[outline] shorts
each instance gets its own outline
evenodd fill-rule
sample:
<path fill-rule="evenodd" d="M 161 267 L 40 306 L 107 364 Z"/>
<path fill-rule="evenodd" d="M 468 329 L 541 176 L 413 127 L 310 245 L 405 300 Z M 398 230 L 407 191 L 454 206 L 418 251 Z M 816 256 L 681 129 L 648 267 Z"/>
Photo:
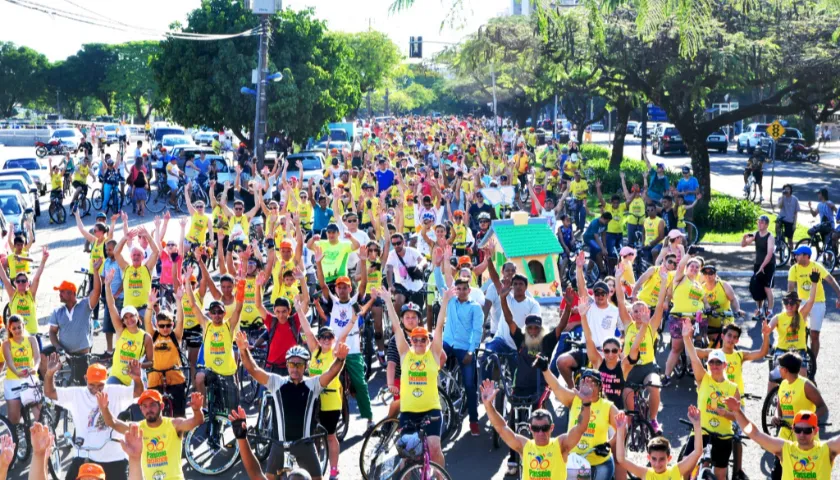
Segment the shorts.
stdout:
<path fill-rule="evenodd" d="M 148 196 L 146 188 L 142 187 L 135 187 L 134 190 L 134 200 L 137 201 L 146 201 L 148 198 Z"/>
<path fill-rule="evenodd" d="M 782 221 L 783 230 L 783 234 L 784 238 L 791 239 L 792 239 L 795 229 L 795 225 L 791 222 Z"/>
<path fill-rule="evenodd" d="M 86 186 L 87 185 L 83 182 L 74 180 L 71 185 L 75 188 L 82 188 Z"/>
<path fill-rule="evenodd" d="M 326 430 L 328 434 L 333 435 L 337 432 L 337 425 L 339 421 L 341 414 L 341 410 L 333 410 L 327 411 L 321 410 L 318 415 L 319 415 L 319 422 Z"/>
<path fill-rule="evenodd" d="M 658 373 L 658 367 L 656 363 L 648 363 L 650 364 L 638 365 L 633 366 L 626 378 L 625 383 L 644 384 L 646 379 L 649 375 Z"/>
<path fill-rule="evenodd" d="M 178 180 L 174 180 L 168 179 L 167 182 L 167 184 L 172 191 L 177 191 L 179 182 Z"/>
<path fill-rule="evenodd" d="M 668 320 L 667 326 L 672 340 L 675 339 L 682 339 L 682 321 L 685 316 L 681 316 L 669 315 Z M 701 320 L 701 326 L 705 326 L 705 320 Z M 693 321 L 694 314 L 691 315 Z"/>
<path fill-rule="evenodd" d="M 592 240 L 587 240 L 586 243 L 589 249 L 591 255 L 595 255 L 600 254 L 602 250 L 596 241 L 591 239 Z"/>
<path fill-rule="evenodd" d="M 809 326 L 811 331 L 817 332 L 821 331 L 821 327 L 826 313 L 826 302 L 817 302 L 814 303 L 809 315 Z"/>
<path fill-rule="evenodd" d="M 322 477 L 318 455 L 313 442 L 303 442 L 298 444 L 293 445 L 289 448 L 290 452 L 294 457 L 299 467 L 305 470 L 312 476 Z M 279 479 L 281 476 L 281 472 L 284 468 L 285 462 L 285 451 L 283 447 L 272 442 L 266 470 L 266 474 L 274 473 Z"/>
<path fill-rule="evenodd" d="M 401 412 L 399 418 L 400 428 L 404 428 L 410 424 L 408 423 L 416 423 L 421 421 L 424 417 L 428 416 L 431 420 L 429 424 L 424 427 L 424 431 L 427 436 L 433 436 L 440 437 L 442 433 L 442 425 L 443 427 L 441 410 L 437 409 L 434 409 L 423 413 L 405 412 Z"/>
<path fill-rule="evenodd" d="M 102 331 L 107 334 L 115 334 L 116 331 L 113 325 L 113 320 L 111 317 L 109 308 L 105 308 L 102 327 Z M 123 304 L 123 298 L 118 298 L 115 302 L 117 311 L 121 311 Z"/>
<path fill-rule="evenodd" d="M 776 267 L 775 262 L 771 262 L 764 267 L 764 271 L 761 275 L 757 273 L 761 265 L 754 265 L 753 269 L 756 274 L 756 279 L 757 283 L 765 288 L 773 288 L 774 283 L 775 271 Z"/>
<path fill-rule="evenodd" d="M 21 395 L 21 391 L 16 391 L 12 390 L 23 384 L 25 380 L 11 380 L 7 378 L 4 381 L 4 396 L 7 401 L 12 400 L 20 399 Z"/>
<path fill-rule="evenodd" d="M 410 291 L 400 284 L 396 284 L 395 286 L 396 293 L 402 295 L 406 298 L 406 302 L 412 302 L 416 304 L 422 308 L 425 304 L 426 295 L 421 292 L 416 292 Z"/>
<path fill-rule="evenodd" d="M 200 325 L 197 325 L 188 329 L 184 329 L 183 336 L 184 339 L 188 348 L 200 348 L 202 344 L 203 340 L 202 329 Z"/>
<path fill-rule="evenodd" d="M 729 461 L 732 451 L 733 442 L 731 438 L 727 439 L 716 438 L 714 439 L 709 435 L 703 435 L 703 443 L 704 447 L 711 443 L 712 447 L 711 451 L 712 463 L 715 468 L 729 468 Z M 686 441 L 687 442 L 683 457 L 684 458 L 692 453 L 694 449 L 694 434 L 691 434 Z"/>

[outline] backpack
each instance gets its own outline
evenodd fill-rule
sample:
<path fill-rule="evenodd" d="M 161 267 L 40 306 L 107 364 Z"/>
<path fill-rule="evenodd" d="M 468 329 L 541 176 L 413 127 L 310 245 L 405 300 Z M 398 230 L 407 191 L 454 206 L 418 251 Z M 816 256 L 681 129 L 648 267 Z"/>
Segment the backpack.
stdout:
<path fill-rule="evenodd" d="M 750 294 L 754 301 L 763 301 L 767 299 L 766 293 L 762 284 L 758 281 L 757 274 L 755 274 L 750 278 L 749 288 Z"/>

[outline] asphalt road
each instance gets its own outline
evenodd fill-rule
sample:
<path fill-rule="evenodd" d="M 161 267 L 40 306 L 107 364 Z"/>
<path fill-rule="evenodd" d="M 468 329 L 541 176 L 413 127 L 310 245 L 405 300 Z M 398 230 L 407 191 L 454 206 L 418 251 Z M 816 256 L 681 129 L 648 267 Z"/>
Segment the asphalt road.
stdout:
<path fill-rule="evenodd" d="M 38 221 L 38 247 L 47 244 L 51 253 L 47 272 L 42 279 L 36 302 L 42 330 L 46 330 L 45 323 L 50 312 L 59 305 L 57 293 L 51 289 L 63 280 L 79 281 L 73 271 L 87 264 L 87 255 L 82 253 L 83 242 L 72 222 L 59 226 L 49 225 L 46 211 L 48 196 L 41 198 L 44 214 Z M 447 468 L 454 479 L 472 478 L 502 480 L 507 453 L 505 449 L 493 450 L 483 409 L 479 408 L 480 422 L 484 428 L 478 438 L 469 437 L 466 423 L 459 438 L 445 446 Z M 833 348 L 833 339 L 840 337 L 840 314 L 831 307 L 823 329 L 823 348 L 820 354 L 820 368 L 817 374 L 817 381 L 831 412 L 840 412 L 840 379 L 833 374 L 833 366 L 840 363 L 840 349 Z M 668 437 L 675 445 L 682 446 L 688 432 L 677 420 L 685 416 L 686 406 L 697 401 L 692 382 L 686 378 L 662 392 L 663 406 L 659 418 Z M 358 458 L 365 424 L 359 419 L 353 421 L 340 458 L 341 479 L 346 480 L 359 480 Z M 752 479 L 767 478 L 772 459 L 760 451 L 754 443 L 746 442 L 744 463 L 746 472 Z M 767 366 L 764 362 L 745 365 L 746 392 L 758 395 L 764 394 L 766 388 Z M 746 333 L 742 339 L 742 347 L 757 348 L 760 341 L 760 327 L 752 321 L 745 321 Z M 745 279 L 734 279 L 733 283 L 746 311 L 752 311 L 755 307 L 749 299 Z M 747 405 L 747 412 L 751 419 L 758 420 L 761 406 L 760 401 L 749 401 Z M 376 393 L 384 384 L 384 371 L 378 370 L 370 386 L 370 391 Z M 382 419 L 388 407 L 374 398 L 373 407 L 375 419 Z M 836 435 L 840 428 L 840 422 L 835 420 L 823 435 L 824 439 Z M 715 158 L 713 164 L 720 162 L 742 163 L 743 158 L 731 154 L 727 157 Z M 800 184 L 809 184 L 819 180 L 814 173 L 796 178 Z M 178 232 L 177 220 L 172 220 L 166 239 L 176 239 Z M 238 464 L 231 473 L 220 478 L 245 478 L 244 472 Z M 104 335 L 95 336 L 95 352 L 105 350 Z M 545 318 L 556 322 L 557 308 L 545 308 Z M 196 479 L 201 477 L 184 464 L 186 478 Z M 25 478 L 27 469 L 16 469 L 10 478 Z M 835 468 L 831 479 L 840 479 L 840 468 Z M 834 293 L 829 290 L 828 304 L 833 305 Z M 86 217 L 85 224 L 89 229 L 94 218 Z M 132 228 L 142 223 L 132 216 Z M 147 216 L 144 223 L 151 228 L 151 219 Z M 753 253 L 744 251 L 745 258 L 750 258 Z M 669 157 L 669 161 L 677 163 L 680 159 Z M 357 413 L 355 402 L 351 402 L 351 408 Z M 796 168 L 814 168 L 797 164 Z M 664 366 L 664 354 L 658 360 Z M 5 405 L 0 405 L 0 412 L 5 412 Z M 559 424 L 565 428 L 565 417 Z"/>

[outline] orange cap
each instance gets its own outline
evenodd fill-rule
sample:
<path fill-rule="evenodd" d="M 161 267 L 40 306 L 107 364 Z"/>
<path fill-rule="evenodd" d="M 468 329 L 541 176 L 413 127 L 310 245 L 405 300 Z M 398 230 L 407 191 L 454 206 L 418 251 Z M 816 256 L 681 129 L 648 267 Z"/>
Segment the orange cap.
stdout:
<path fill-rule="evenodd" d="M 156 390 L 149 389 L 144 391 L 140 396 L 137 401 L 138 405 L 142 403 L 147 400 L 152 400 L 158 403 L 162 403 L 163 399 L 160 393 Z"/>
<path fill-rule="evenodd" d="M 58 287 L 54 287 L 55 292 L 56 291 L 69 291 L 76 292 L 77 289 L 75 285 L 71 282 L 67 281 L 63 281 Z"/>
<path fill-rule="evenodd" d="M 103 383 L 107 380 L 108 376 L 108 372 L 106 367 L 100 364 L 96 363 L 91 365 L 87 368 L 86 374 L 87 382 L 88 384 L 97 383 Z"/>
<path fill-rule="evenodd" d="M 799 423 L 806 423 L 816 428 L 818 427 L 818 420 L 816 415 L 814 412 L 807 410 L 802 410 L 795 414 L 792 425 Z"/>
<path fill-rule="evenodd" d="M 429 337 L 429 333 L 427 329 L 423 327 L 415 327 L 411 332 L 410 337 Z"/>
<path fill-rule="evenodd" d="M 350 278 L 346 276 L 340 276 L 342 277 L 338 277 L 336 281 L 336 285 L 343 284 L 350 286 L 352 285 L 351 282 Z"/>
<path fill-rule="evenodd" d="M 92 477 L 102 480 L 105 480 L 106 478 L 105 472 L 102 466 L 94 463 L 88 463 L 80 465 L 76 479 Z"/>
<path fill-rule="evenodd" d="M 282 241 L 279 246 L 280 249 L 292 249 L 292 243 L 288 241 Z"/>
<path fill-rule="evenodd" d="M 453 214 L 453 216 L 459 216 L 463 217 L 464 215 L 464 211 L 460 210 L 456 210 Z"/>
<path fill-rule="evenodd" d="M 196 275 L 191 275 L 189 281 L 190 279 L 190 283 L 195 283 L 197 282 L 197 278 Z"/>
<path fill-rule="evenodd" d="M 468 256 L 461 256 L 458 260 L 458 266 L 460 266 L 466 264 L 471 264 L 472 262 L 471 258 Z"/>

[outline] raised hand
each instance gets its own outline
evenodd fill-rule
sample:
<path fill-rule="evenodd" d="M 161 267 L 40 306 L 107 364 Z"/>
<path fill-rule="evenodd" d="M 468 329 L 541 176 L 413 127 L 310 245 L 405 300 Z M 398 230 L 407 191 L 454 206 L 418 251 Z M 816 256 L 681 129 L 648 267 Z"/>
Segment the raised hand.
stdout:
<path fill-rule="evenodd" d="M 190 395 L 190 402 L 189 404 L 191 409 L 195 412 L 200 411 L 203 405 L 204 401 L 204 397 L 201 393 L 195 392 Z"/>
<path fill-rule="evenodd" d="M 107 272 L 105 276 L 105 282 L 110 285 L 114 279 L 115 277 L 116 271 L 117 270 L 113 269 Z"/>
<path fill-rule="evenodd" d="M 30 428 L 30 441 L 35 455 L 39 457 L 48 457 L 53 446 L 54 438 L 47 427 L 36 421 Z M 2 455 L 4 458 L 6 455 L 6 449 L 4 444 Z"/>
<path fill-rule="evenodd" d="M 577 308 L 578 312 L 581 316 L 585 316 L 588 312 L 588 311 L 591 307 L 591 303 L 587 302 L 581 302 L 578 306 Z"/>
<path fill-rule="evenodd" d="M 321 262 L 324 257 L 324 253 L 319 245 L 315 244 L 312 249 L 313 254 L 316 262 Z"/>
<path fill-rule="evenodd" d="M 454 299 L 457 295 L 457 287 L 453 286 L 446 290 L 444 294 L 443 301 L 447 304 L 453 297 Z"/>
<path fill-rule="evenodd" d="M 14 459 L 15 445 L 10 435 L 7 434 L 0 437 L 0 470 L 7 472 Z M 37 438 L 33 435 L 32 438 L 33 441 Z M 35 425 L 40 425 L 39 423 L 35 423 Z"/>
<path fill-rule="evenodd" d="M 258 287 L 263 287 L 266 283 L 268 278 L 266 272 L 262 271 L 257 275 L 255 282 Z"/>
<path fill-rule="evenodd" d="M 767 336 L 768 336 L 772 333 L 774 329 L 770 326 L 768 321 L 766 319 L 763 321 L 762 328 L 762 335 L 766 337 Z"/>
<path fill-rule="evenodd" d="M 240 351 L 247 350 L 249 349 L 249 344 L 247 336 L 243 331 L 237 331 L 235 338 L 236 345 Z"/>
<path fill-rule="evenodd" d="M 174 297 L 176 298 L 176 302 L 180 304 L 182 300 L 184 295 L 184 291 L 185 291 L 183 287 L 179 286 L 174 292 Z M 185 282 L 189 280 L 185 278 Z"/>
<path fill-rule="evenodd" d="M 618 429 L 622 429 L 626 428 L 629 423 L 626 415 L 623 411 L 619 411 L 615 418 L 616 426 Z"/>
<path fill-rule="evenodd" d="M 183 230 L 184 229 L 185 229 L 187 225 L 188 221 L 187 217 L 181 217 L 183 218 L 179 219 L 179 223 Z"/>
<path fill-rule="evenodd" d="M 359 257 L 360 260 L 365 261 L 368 259 L 367 247 L 365 246 L 361 246 L 358 253 Z"/>
<path fill-rule="evenodd" d="M 48 359 L 47 370 L 47 374 L 55 374 L 60 370 L 62 365 L 60 359 L 59 355 L 56 353 L 52 353 Z"/>
<path fill-rule="evenodd" d="M 151 306 L 156 305 L 158 302 L 158 290 L 154 288 L 153 287 L 150 291 L 148 299 L 148 305 Z"/>
<path fill-rule="evenodd" d="M 104 392 L 97 392 L 96 397 L 97 403 L 100 409 L 100 411 L 107 409 L 109 404 L 108 394 L 107 393 L 103 391 Z"/>
<path fill-rule="evenodd" d="M 694 332 L 694 328 L 690 320 L 688 319 L 683 319 L 682 327 L 681 331 L 684 338 L 688 337 L 692 337 Z"/>
<path fill-rule="evenodd" d="M 585 254 L 582 250 L 576 258 L 575 261 L 577 267 L 582 268 L 584 267 L 586 263 Z"/>
<path fill-rule="evenodd" d="M 346 343 L 340 342 L 342 343 L 337 343 L 334 349 L 334 355 L 336 359 L 343 360 L 345 359 L 349 352 L 349 348 Z"/>
<path fill-rule="evenodd" d="M 49 256 L 48 246 L 43 246 L 42 251 L 42 263 L 44 263 L 48 260 Z"/>
<path fill-rule="evenodd" d="M 480 386 L 481 401 L 485 404 L 492 404 L 493 401 L 499 390 L 496 387 L 495 383 L 489 379 L 485 379 Z"/>
<path fill-rule="evenodd" d="M 567 287 L 564 293 L 564 300 L 566 301 L 567 305 L 571 306 L 574 303 L 576 296 L 574 289 L 570 286 L 567 286 Z"/>
<path fill-rule="evenodd" d="M 695 427 L 700 426 L 700 421 L 701 415 L 699 409 L 694 405 L 689 405 L 687 414 L 690 420 Z M 736 403 L 738 405 L 734 411 L 741 407 L 736 399 Z"/>
<path fill-rule="evenodd" d="M 139 460 L 142 454 L 143 442 L 143 436 L 138 424 L 134 423 L 130 423 L 128 431 L 124 434 L 124 440 L 120 440 L 121 447 L 128 457 L 134 460 Z"/>
<path fill-rule="evenodd" d="M 594 394 L 591 386 L 587 384 L 582 384 L 580 388 L 577 393 L 582 403 L 589 403 L 592 401 Z"/>
<path fill-rule="evenodd" d="M 383 287 L 378 288 L 373 290 L 376 295 L 384 301 L 386 302 L 390 302 L 392 301 L 392 297 L 391 292 L 387 289 Z"/>
<path fill-rule="evenodd" d="M 444 252 L 442 251 L 444 250 L 439 247 L 435 247 L 433 252 L 433 256 L 432 260 L 434 266 L 441 266 L 443 261 Z"/>
<path fill-rule="evenodd" d="M 141 378 L 141 365 L 139 361 L 135 360 L 130 360 L 128 366 L 128 374 L 132 379 L 136 380 Z"/>

